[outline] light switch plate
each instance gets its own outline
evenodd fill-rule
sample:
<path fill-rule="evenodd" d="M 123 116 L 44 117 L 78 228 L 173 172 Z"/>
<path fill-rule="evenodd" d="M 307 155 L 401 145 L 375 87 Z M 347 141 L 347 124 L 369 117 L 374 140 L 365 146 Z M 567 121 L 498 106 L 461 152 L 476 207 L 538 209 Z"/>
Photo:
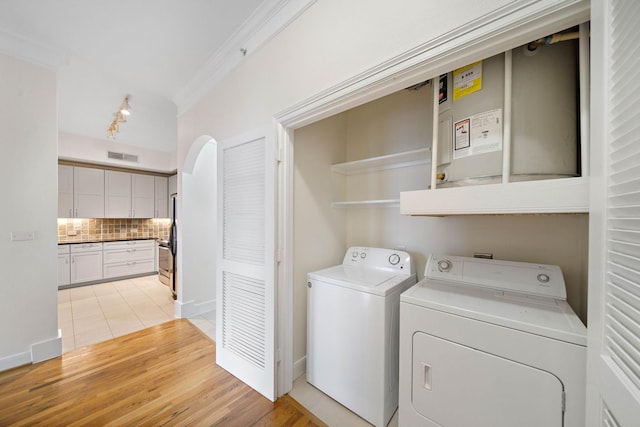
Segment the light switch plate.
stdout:
<path fill-rule="evenodd" d="M 10 235 L 11 241 L 25 241 L 34 240 L 35 236 L 35 232 L 21 231 L 17 231 L 15 232 L 11 232 Z"/>

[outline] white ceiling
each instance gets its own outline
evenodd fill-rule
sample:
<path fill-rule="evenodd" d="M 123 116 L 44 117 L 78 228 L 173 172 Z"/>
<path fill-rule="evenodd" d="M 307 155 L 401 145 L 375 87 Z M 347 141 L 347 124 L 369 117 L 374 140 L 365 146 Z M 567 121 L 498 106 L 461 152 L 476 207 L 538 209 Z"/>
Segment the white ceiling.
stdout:
<path fill-rule="evenodd" d="M 174 102 L 189 84 L 193 86 L 193 78 L 208 64 L 225 52 L 229 55 L 229 42 L 239 43 L 238 35 L 243 27 L 259 25 L 255 22 L 268 14 L 264 11 L 287 2 L 280 0 L 57 0 L 1 0 L 0 5 L 0 52 L 22 55 L 27 45 L 62 59 L 58 72 L 59 126 L 60 131 L 106 140 L 106 130 L 125 95 L 130 95 L 131 115 L 127 123 L 122 124 L 116 142 L 169 152 L 176 150 L 176 119 L 178 108 Z M 241 56 L 240 49 L 233 48 L 233 54 Z"/>

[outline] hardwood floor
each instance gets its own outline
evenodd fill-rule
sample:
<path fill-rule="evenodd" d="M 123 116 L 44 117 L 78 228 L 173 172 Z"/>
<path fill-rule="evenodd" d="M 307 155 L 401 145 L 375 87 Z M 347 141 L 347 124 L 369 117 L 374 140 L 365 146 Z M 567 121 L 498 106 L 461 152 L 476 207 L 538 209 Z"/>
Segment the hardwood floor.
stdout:
<path fill-rule="evenodd" d="M 192 426 L 205 425 L 228 426 L 325 426 L 288 395 L 273 403 L 215 364 L 215 343 L 185 319 L 178 319 L 101 343 L 69 352 L 60 357 L 34 365 L 28 365 L 0 373 L 0 425 L 104 425 L 131 426 L 150 425 Z"/>

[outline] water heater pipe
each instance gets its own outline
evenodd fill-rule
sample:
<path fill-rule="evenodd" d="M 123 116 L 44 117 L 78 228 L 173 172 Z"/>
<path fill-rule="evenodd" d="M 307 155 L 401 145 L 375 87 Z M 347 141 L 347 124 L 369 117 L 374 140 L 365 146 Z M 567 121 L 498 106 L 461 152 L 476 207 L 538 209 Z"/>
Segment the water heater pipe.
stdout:
<path fill-rule="evenodd" d="M 439 115 L 439 89 L 437 83 L 438 76 L 432 79 L 433 103 L 433 120 L 432 141 L 431 154 L 432 152 L 431 173 L 431 190 L 435 190 L 437 181 L 438 152 Z"/>
<path fill-rule="evenodd" d="M 537 50 L 538 46 L 555 44 L 563 41 L 579 39 L 580 37 L 580 32 L 572 32 L 570 33 L 559 33 L 555 34 L 530 42 L 527 47 L 531 51 Z"/>
<path fill-rule="evenodd" d="M 503 148 L 502 171 L 502 183 L 507 183 L 510 181 L 511 167 L 511 132 L 512 110 L 512 50 L 505 51 L 504 72 L 504 97 L 503 132 Z"/>

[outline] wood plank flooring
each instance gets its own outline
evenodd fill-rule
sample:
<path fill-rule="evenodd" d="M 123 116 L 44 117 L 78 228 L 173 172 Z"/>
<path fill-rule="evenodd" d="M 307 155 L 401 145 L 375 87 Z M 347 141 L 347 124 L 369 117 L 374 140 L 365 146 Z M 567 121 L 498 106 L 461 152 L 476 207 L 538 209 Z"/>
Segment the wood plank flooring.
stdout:
<path fill-rule="evenodd" d="M 0 425 L 95 426 L 109 425 L 116 426 L 195 426 L 204 425 L 227 426 L 325 426 L 288 395 L 273 403 L 215 364 L 215 343 L 185 319 L 179 319 L 108 341 L 69 352 L 60 357 L 34 365 L 28 365 L 0 373 Z"/>

